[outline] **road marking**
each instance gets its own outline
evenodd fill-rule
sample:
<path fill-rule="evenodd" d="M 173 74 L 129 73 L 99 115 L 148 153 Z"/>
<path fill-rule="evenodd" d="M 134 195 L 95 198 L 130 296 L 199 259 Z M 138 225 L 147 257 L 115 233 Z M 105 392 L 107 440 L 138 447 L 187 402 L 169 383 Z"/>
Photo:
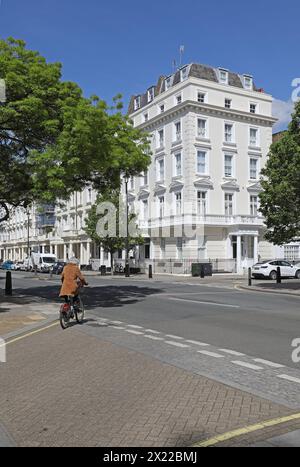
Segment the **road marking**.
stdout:
<path fill-rule="evenodd" d="M 138 331 L 130 330 L 127 329 L 126 332 L 136 335 L 143 335 L 143 333 Z"/>
<path fill-rule="evenodd" d="M 208 356 L 216 358 L 224 358 L 224 356 L 213 352 L 205 351 L 198 351 L 198 353 Z"/>
<path fill-rule="evenodd" d="M 125 324 L 123 322 L 117 321 L 110 321 L 110 323 L 118 325 Z"/>
<path fill-rule="evenodd" d="M 166 337 L 177 340 L 184 340 L 184 338 L 178 336 L 172 335 L 166 335 Z"/>
<path fill-rule="evenodd" d="M 143 327 L 135 325 L 128 325 L 128 327 L 135 329 L 143 329 Z"/>
<path fill-rule="evenodd" d="M 158 341 L 162 341 L 165 339 L 161 338 L 154 336 L 149 335 L 145 335 L 144 337 L 152 340 Z"/>
<path fill-rule="evenodd" d="M 178 343 L 180 342 L 165 341 L 165 343 L 179 348 L 189 348 L 190 346 L 184 344 Z"/>
<path fill-rule="evenodd" d="M 211 345 L 209 344 L 208 344 L 192 340 L 186 340 L 186 342 L 191 344 L 200 346 L 204 347 L 208 347 Z"/>
<path fill-rule="evenodd" d="M 286 375 L 277 375 L 278 378 L 286 380 L 292 382 L 299 384 L 300 384 L 300 379 L 290 376 Z"/>
<path fill-rule="evenodd" d="M 153 330 L 149 329 L 145 329 L 147 330 L 145 331 L 150 333 L 159 335 L 160 333 L 160 332 Z"/>
<path fill-rule="evenodd" d="M 180 301 L 188 303 L 198 304 L 202 304 L 210 306 L 215 306 L 231 308 L 239 309 L 242 307 L 235 305 L 223 304 L 211 302 L 207 302 L 201 301 L 191 300 L 176 298 L 168 298 L 168 300 L 176 301 Z"/>
<path fill-rule="evenodd" d="M 259 359 L 254 359 L 255 362 L 258 363 L 266 365 L 273 368 L 284 368 L 285 366 L 281 364 L 279 364 L 269 361 L 262 359 L 257 358 Z"/>
<path fill-rule="evenodd" d="M 39 329 L 28 333 L 21 336 L 8 341 L 4 344 L 2 345 L 9 345 L 16 342 L 31 336 L 49 329 L 58 325 L 59 325 L 59 322 L 56 322 L 50 325 Z"/>
<path fill-rule="evenodd" d="M 121 330 L 125 330 L 125 328 L 124 327 L 116 326 L 112 326 L 112 329 Z"/>
<path fill-rule="evenodd" d="M 276 426 L 300 419 L 300 413 L 260 423 L 239 429 L 228 432 L 205 441 L 201 441 L 198 443 L 191 446 L 195 448 L 199 447 L 202 448 L 213 446 L 220 443 L 245 435 L 255 432 L 260 431 L 266 428 Z"/>
<path fill-rule="evenodd" d="M 250 369 L 258 371 L 259 370 L 263 370 L 263 368 L 256 365 L 252 365 L 252 364 L 240 361 L 232 361 L 233 364 Z"/>
<path fill-rule="evenodd" d="M 246 355 L 244 354 L 236 351 L 225 349 L 217 349 L 220 351 L 226 353 L 230 355 L 243 357 L 244 356 Z"/>

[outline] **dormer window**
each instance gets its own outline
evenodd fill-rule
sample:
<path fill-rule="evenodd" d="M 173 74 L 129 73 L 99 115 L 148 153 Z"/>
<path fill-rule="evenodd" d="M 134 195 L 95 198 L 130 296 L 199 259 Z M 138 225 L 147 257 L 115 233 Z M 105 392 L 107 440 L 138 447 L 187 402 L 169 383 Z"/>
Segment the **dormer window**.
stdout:
<path fill-rule="evenodd" d="M 223 69 L 219 69 L 219 82 L 222 84 L 226 84 L 227 86 L 228 82 L 228 71 Z"/>
<path fill-rule="evenodd" d="M 141 103 L 141 97 L 139 96 L 137 96 L 134 101 L 134 109 L 135 111 L 139 109 L 140 109 Z"/>
<path fill-rule="evenodd" d="M 171 76 L 167 78 L 166 78 L 165 82 L 165 86 L 166 92 L 172 85 L 172 76 Z"/>
<path fill-rule="evenodd" d="M 148 92 L 147 96 L 148 98 L 148 103 L 152 101 L 153 101 L 154 97 L 154 87 L 153 87 L 149 89 Z"/>
<path fill-rule="evenodd" d="M 185 81 L 188 77 L 188 67 L 184 67 L 181 71 L 181 81 Z"/>
<path fill-rule="evenodd" d="M 250 76 L 245 75 L 244 78 L 244 88 L 248 90 L 253 90 L 253 78 Z"/>

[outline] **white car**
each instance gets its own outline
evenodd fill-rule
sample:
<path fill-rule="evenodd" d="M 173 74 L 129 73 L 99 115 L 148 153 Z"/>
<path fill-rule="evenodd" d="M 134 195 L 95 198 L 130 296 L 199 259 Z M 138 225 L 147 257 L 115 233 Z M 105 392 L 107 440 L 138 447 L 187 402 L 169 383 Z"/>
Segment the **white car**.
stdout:
<path fill-rule="evenodd" d="M 252 274 L 254 278 L 269 278 L 272 280 L 277 280 L 277 268 L 280 267 L 281 277 L 290 278 L 295 278 L 300 279 L 300 265 L 293 265 L 287 261 L 281 260 L 272 260 L 258 263 L 253 266 L 252 270 Z"/>

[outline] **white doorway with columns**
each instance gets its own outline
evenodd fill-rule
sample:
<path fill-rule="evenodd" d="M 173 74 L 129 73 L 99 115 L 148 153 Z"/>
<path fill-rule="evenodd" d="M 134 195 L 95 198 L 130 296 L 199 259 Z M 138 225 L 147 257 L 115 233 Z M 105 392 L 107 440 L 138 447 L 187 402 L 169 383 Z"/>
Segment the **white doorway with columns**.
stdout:
<path fill-rule="evenodd" d="M 259 232 L 247 232 L 239 231 L 230 234 L 232 254 L 232 258 L 236 260 L 236 271 L 238 274 L 242 274 L 246 273 L 247 269 L 251 267 L 258 262 L 258 252 Z"/>

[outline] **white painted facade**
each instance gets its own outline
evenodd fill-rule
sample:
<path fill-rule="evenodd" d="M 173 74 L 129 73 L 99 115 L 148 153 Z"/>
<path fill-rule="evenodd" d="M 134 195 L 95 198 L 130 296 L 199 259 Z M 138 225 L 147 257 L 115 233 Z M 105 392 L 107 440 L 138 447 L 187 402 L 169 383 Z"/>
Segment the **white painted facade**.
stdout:
<path fill-rule="evenodd" d="M 150 258 L 158 260 L 204 260 L 236 260 L 237 272 L 241 272 L 259 259 L 273 257 L 274 247 L 263 240 L 264 223 L 258 212 L 258 198 L 261 188 L 259 181 L 261 168 L 265 165 L 272 139 L 272 127 L 275 121 L 272 117 L 272 97 L 266 93 L 190 76 L 188 71 L 181 74 L 181 80 L 175 85 L 164 91 L 148 97 L 149 102 L 139 108 L 142 98 L 135 98 L 135 109 L 130 115 L 135 125 L 152 135 L 152 163 L 146 180 L 142 177 L 136 178 L 130 190 L 130 200 L 139 214 L 140 224 L 148 233 L 151 243 Z M 162 231 L 157 231 L 160 226 L 182 224 L 182 212 L 191 212 L 191 204 L 194 208 L 193 223 L 203 227 L 203 238 L 176 238 L 172 235 L 162 241 Z M 170 211 L 176 217 L 168 218 Z"/>

